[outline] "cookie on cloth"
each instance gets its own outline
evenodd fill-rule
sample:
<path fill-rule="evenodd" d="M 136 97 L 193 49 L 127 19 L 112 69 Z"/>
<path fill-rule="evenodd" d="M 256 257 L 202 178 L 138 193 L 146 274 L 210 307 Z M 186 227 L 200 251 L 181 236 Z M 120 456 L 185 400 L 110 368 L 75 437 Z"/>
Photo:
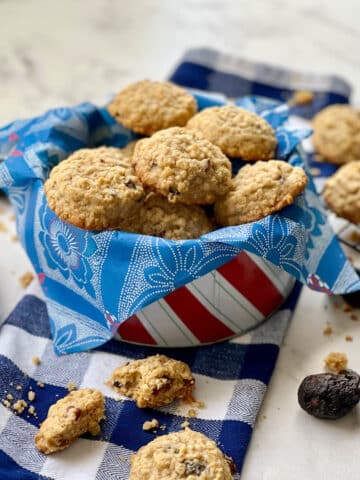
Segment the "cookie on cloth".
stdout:
<path fill-rule="evenodd" d="M 355 224 L 360 223 L 360 160 L 347 163 L 338 169 L 337 172 L 326 181 L 323 194 L 325 200 L 330 209 L 334 211 L 337 215 L 346 219 Z"/>
<path fill-rule="evenodd" d="M 168 404 L 172 402 L 176 399 L 190 397 L 194 387 L 195 381 L 188 365 L 183 362 L 172 359 L 164 355 L 157 354 L 143 359 L 131 361 L 115 369 L 112 374 L 107 384 L 117 392 L 135 400 L 138 408 L 156 407 Z"/>
<path fill-rule="evenodd" d="M 314 133 L 312 137 L 315 150 L 325 161 L 336 164 L 343 164 L 355 160 L 360 160 L 360 112 L 349 105 L 343 105 L 339 104 L 329 106 L 318 113 L 313 120 L 313 125 Z"/>
<path fill-rule="evenodd" d="M 148 198 L 143 202 L 139 215 L 139 233 L 175 240 L 190 239 L 195 239 L 210 231 L 214 228 L 203 209 L 198 206 L 193 206 L 177 203 L 170 203 L 165 197 L 155 194 L 150 194 Z"/>
<path fill-rule="evenodd" d="M 211 142 L 219 147 L 223 153 L 230 157 L 236 157 L 241 158 L 246 161 L 266 160 L 274 158 L 277 141 L 274 131 L 268 122 L 258 115 L 245 109 L 231 105 L 219 107 L 211 107 L 203 110 L 190 119 L 187 125 L 188 128 L 199 132 Z"/>
<path fill-rule="evenodd" d="M 100 430 L 99 422 L 104 418 L 104 397 L 100 391 L 91 389 L 81 389 L 70 393 L 65 397 L 59 400 L 49 408 L 48 414 L 35 437 L 35 445 L 38 450 L 46 454 L 50 454 L 65 449 L 77 438 L 83 434 L 88 432 L 93 435 L 99 434 Z"/>
<path fill-rule="evenodd" d="M 265 162 L 261 161 L 243 166 L 233 180 L 231 189 L 228 194 L 217 201 L 215 205 L 215 216 L 220 225 L 229 226 L 242 224 L 258 220 L 268 215 L 276 212 L 293 203 L 296 196 L 300 194 L 305 188 L 307 183 L 307 177 L 305 171 L 299 167 L 294 167 L 283 161 L 277 160 L 270 160 Z"/>
<path fill-rule="evenodd" d="M 225 194 L 229 189 L 231 182 L 231 163 L 218 147 L 191 130 L 179 127 L 174 127 L 156 133 L 152 137 L 140 140 L 136 145 L 132 160 L 135 172 L 144 185 L 167 198 L 171 202 L 176 202 L 190 204 L 209 204 L 214 202 L 218 196 Z"/>
<path fill-rule="evenodd" d="M 131 467 L 129 480 L 179 480 L 183 479 L 204 480 L 229 480 L 233 479 L 234 464 L 230 458 L 224 455 L 222 451 L 217 447 L 216 443 L 201 433 L 186 428 L 185 430 L 160 436 L 139 449 L 131 458 Z"/>
<path fill-rule="evenodd" d="M 197 103 L 193 96 L 188 93 L 184 89 L 169 82 L 161 82 L 144 80 L 132 84 L 120 91 L 108 106 L 109 113 L 122 125 L 142 135 L 151 135 L 157 131 L 175 126 L 184 126 L 187 122 L 197 111 Z"/>
<path fill-rule="evenodd" d="M 61 162 L 51 171 L 49 179 L 45 183 L 44 187 L 49 206 L 60 218 L 78 227 L 92 230 L 115 229 L 133 231 L 134 221 L 137 217 L 144 191 L 142 186 L 137 177 L 133 174 L 129 160 L 122 155 L 121 149 L 110 147 L 102 147 L 93 149 L 80 149 Z"/>

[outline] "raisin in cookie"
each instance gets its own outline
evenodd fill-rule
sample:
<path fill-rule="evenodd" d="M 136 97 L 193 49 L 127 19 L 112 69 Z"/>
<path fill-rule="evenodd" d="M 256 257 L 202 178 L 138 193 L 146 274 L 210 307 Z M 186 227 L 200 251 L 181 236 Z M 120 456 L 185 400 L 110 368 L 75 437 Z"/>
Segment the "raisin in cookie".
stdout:
<path fill-rule="evenodd" d="M 333 105 L 324 109 L 314 117 L 313 122 L 314 133 L 312 138 L 316 152 L 326 161 L 336 164 L 343 164 L 355 160 L 360 160 L 360 112 L 347 105 Z"/>
<path fill-rule="evenodd" d="M 205 212 L 201 207 L 169 202 L 166 198 L 156 194 L 151 194 L 144 202 L 141 208 L 139 216 L 139 233 L 175 240 L 190 239 L 198 238 L 202 235 L 210 231 L 214 228 L 207 216 Z"/>
<path fill-rule="evenodd" d="M 355 224 L 360 223 L 360 161 L 354 161 L 342 166 L 334 175 L 333 175 L 328 179 L 325 185 L 323 195 L 326 202 L 330 209 L 334 211 L 337 215 L 346 219 Z"/>
<path fill-rule="evenodd" d="M 91 389 L 81 389 L 70 393 L 65 397 L 59 400 L 49 408 L 48 415 L 44 422 L 42 423 L 39 431 L 35 437 L 35 445 L 39 451 L 46 454 L 50 454 L 66 448 L 78 437 L 87 432 L 93 435 L 99 434 L 100 430 L 99 422 L 104 418 L 104 400 L 103 395 L 99 391 Z"/>
<path fill-rule="evenodd" d="M 134 220 L 137 216 L 144 193 L 143 187 L 132 171 L 129 160 L 124 157 L 120 149 L 109 147 L 102 147 L 94 149 L 80 149 L 59 164 L 51 171 L 49 179 L 45 183 L 45 192 L 49 206 L 60 218 L 78 227 L 91 230 L 114 229 L 133 231 Z"/>
<path fill-rule="evenodd" d="M 270 124 L 261 117 L 250 111 L 231 105 L 220 107 L 211 107 L 203 110 L 190 119 L 187 125 L 188 128 L 198 131 L 206 138 L 221 149 L 223 153 L 230 157 L 239 157 L 246 161 L 266 160 L 274 158 L 275 150 L 277 143 L 275 133 Z"/>
<path fill-rule="evenodd" d="M 121 91 L 108 106 L 109 113 L 120 123 L 126 127 L 140 134 L 147 135 L 151 135 L 157 131 L 174 126 L 184 126 L 187 122 L 197 111 L 197 103 L 193 96 L 188 93 L 182 88 L 168 82 L 159 82 L 144 80 L 132 84 Z"/>
<path fill-rule="evenodd" d="M 216 443 L 201 433 L 187 429 L 183 431 L 171 433 L 167 435 L 162 435 L 139 449 L 131 458 L 131 467 L 129 480 L 178 480 L 182 479 L 193 480 L 231 480 L 233 477 L 234 465 L 229 457 L 226 457 L 217 446 Z"/>
<path fill-rule="evenodd" d="M 176 399 L 190 396 L 194 388 L 195 381 L 187 364 L 183 362 L 172 359 L 162 355 L 157 354 L 146 358 L 129 362 L 115 369 L 108 383 L 115 391 L 135 400 L 138 408 L 156 407 L 168 404 Z"/>
<path fill-rule="evenodd" d="M 299 167 L 293 167 L 285 162 L 277 160 L 271 160 L 266 162 L 260 161 L 250 165 L 246 165 L 239 170 L 238 174 L 234 177 L 231 191 L 215 204 L 215 215 L 218 222 L 223 225 L 228 226 L 246 223 L 258 220 L 268 215 L 278 211 L 294 202 L 295 197 L 305 189 L 307 182 L 307 177 L 305 171 Z"/>
<path fill-rule="evenodd" d="M 206 204 L 213 203 L 217 197 L 227 192 L 231 183 L 231 164 L 228 158 L 222 153 L 220 149 L 194 132 L 184 128 L 175 127 L 158 132 L 148 139 L 140 140 L 136 145 L 132 161 L 134 166 L 135 172 L 144 184 L 158 193 L 167 197 L 169 201 L 190 204 Z"/>

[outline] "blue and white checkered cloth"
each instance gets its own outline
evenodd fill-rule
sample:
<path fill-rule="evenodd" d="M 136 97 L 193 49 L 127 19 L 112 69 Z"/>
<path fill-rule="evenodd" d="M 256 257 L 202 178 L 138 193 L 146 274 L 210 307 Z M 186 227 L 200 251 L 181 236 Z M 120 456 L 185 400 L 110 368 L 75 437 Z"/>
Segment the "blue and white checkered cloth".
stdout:
<path fill-rule="evenodd" d="M 199 409 L 197 418 L 189 418 L 191 428 L 204 433 L 217 442 L 220 448 L 234 459 L 240 473 L 260 405 L 274 368 L 280 344 L 298 297 L 301 286 L 297 283 L 291 295 L 282 308 L 266 322 L 251 332 L 234 340 L 215 345 L 188 349 L 156 349 L 135 346 L 112 340 L 90 353 L 77 353 L 59 357 L 54 354 L 46 309 L 39 290 L 25 296 L 0 329 L 0 399 L 5 399 L 10 393 L 14 400 L 26 398 L 30 387 L 37 395 L 33 403 L 37 414 L 36 418 L 26 410 L 17 415 L 0 402 L 0 480 L 23 480 L 42 479 L 67 480 L 71 478 L 78 480 L 127 479 L 129 474 L 129 459 L 131 454 L 155 437 L 141 429 L 143 422 L 156 417 L 161 425 L 166 425 L 166 431 L 159 430 L 158 435 L 178 430 L 187 416 L 189 405 L 177 403 L 154 410 L 137 408 L 132 400 L 116 401 L 117 395 L 104 384 L 115 367 L 129 360 L 160 352 L 189 363 L 196 379 L 196 397 L 205 402 L 205 408 Z M 317 93 L 313 106 L 296 107 L 293 113 L 307 117 L 329 103 L 347 103 L 350 91 L 346 83 L 334 77 L 317 77 L 295 73 L 228 57 L 209 50 L 193 50 L 188 53 L 172 76 L 172 80 L 185 86 L 214 91 L 237 97 L 248 94 L 260 94 L 285 101 L 296 89 L 309 89 Z M 33 440 L 39 424 L 46 417 L 49 406 L 67 394 L 67 386 L 71 381 L 81 388 L 89 387 L 101 390 L 106 398 L 106 418 L 99 437 L 84 436 L 67 449 L 47 457 L 36 450 Z M 32 356 L 38 356 L 42 362 L 38 365 L 32 363 Z M 42 389 L 37 383 L 45 384 Z"/>

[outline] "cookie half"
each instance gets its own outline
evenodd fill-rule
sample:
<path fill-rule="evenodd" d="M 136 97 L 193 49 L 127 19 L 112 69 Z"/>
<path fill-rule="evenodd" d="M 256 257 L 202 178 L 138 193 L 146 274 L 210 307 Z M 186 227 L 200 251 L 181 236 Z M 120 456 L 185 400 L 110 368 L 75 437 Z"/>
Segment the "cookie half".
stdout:
<path fill-rule="evenodd" d="M 179 480 L 183 479 L 210 480 L 230 480 L 233 478 L 231 467 L 233 464 L 229 458 L 225 456 L 213 441 L 201 433 L 188 429 L 178 432 L 174 432 L 167 435 L 162 435 L 139 449 L 138 452 L 131 457 L 131 467 L 129 480 Z"/>
<path fill-rule="evenodd" d="M 184 126 L 187 122 L 197 111 L 197 103 L 193 96 L 188 93 L 182 88 L 168 82 L 160 82 L 144 80 L 132 84 L 120 91 L 108 106 L 109 113 L 120 123 L 126 127 L 142 135 L 151 135 L 157 131 L 175 126 Z"/>
<path fill-rule="evenodd" d="M 336 164 L 343 164 L 355 160 L 360 160 L 360 112 L 348 105 L 333 105 L 324 109 L 314 117 L 313 122 L 314 133 L 312 138 L 316 152 L 326 161 Z"/>
<path fill-rule="evenodd" d="M 329 178 L 325 184 L 323 195 L 326 202 L 330 209 L 334 211 L 337 215 L 346 219 L 355 224 L 360 223 L 360 161 L 353 161 L 339 168 L 337 172 Z"/>
<path fill-rule="evenodd" d="M 296 196 L 300 194 L 305 188 L 307 183 L 307 177 L 305 171 L 299 167 L 294 167 L 283 161 L 275 160 L 271 160 L 266 162 L 260 161 L 250 165 L 246 165 L 239 170 L 238 174 L 234 177 L 231 190 L 227 195 L 217 201 L 215 205 L 215 216 L 220 225 L 229 226 L 242 224 L 258 220 L 268 215 L 276 212 L 293 203 Z"/>
<path fill-rule="evenodd" d="M 222 153 L 220 149 L 196 133 L 184 128 L 174 127 L 156 133 L 152 137 L 141 140 L 136 144 L 132 160 L 135 172 L 143 183 L 145 185 L 156 192 L 168 198 L 169 201 L 190 204 L 209 204 L 214 202 L 217 197 L 227 192 L 231 183 L 231 164 L 228 158 Z"/>
<path fill-rule="evenodd" d="M 60 163 L 51 171 L 49 179 L 45 183 L 44 187 L 49 206 L 60 218 L 78 227 L 93 230 L 116 229 L 132 231 L 144 194 L 143 188 L 137 177 L 133 174 L 129 159 L 124 157 L 120 149 L 109 147 L 102 147 L 94 149 L 82 149 L 77 151 Z"/>
<path fill-rule="evenodd" d="M 191 396 L 194 387 L 195 381 L 187 364 L 183 362 L 172 359 L 164 355 L 157 354 L 146 358 L 129 362 L 115 369 L 108 383 L 115 391 L 135 400 L 138 408 L 156 407 L 168 404 L 177 399 Z"/>
<path fill-rule="evenodd" d="M 188 128 L 199 132 L 208 140 L 219 147 L 223 153 L 230 157 L 237 157 L 247 161 L 266 160 L 274 158 L 277 141 L 274 131 L 268 122 L 254 113 L 242 108 L 231 105 L 220 107 L 211 107 L 203 110 L 190 119 L 187 125 Z"/>
<path fill-rule="evenodd" d="M 170 203 L 166 198 L 156 194 L 152 194 L 149 198 L 144 201 L 140 210 L 139 217 L 139 233 L 175 240 L 190 239 L 195 239 L 208 232 L 214 228 L 203 209 L 199 206 L 174 203 Z"/>
<path fill-rule="evenodd" d="M 59 400 L 49 408 L 48 414 L 35 437 L 35 445 L 38 450 L 46 454 L 50 454 L 64 449 L 70 445 L 73 441 L 81 435 L 88 432 L 96 436 L 100 431 L 99 423 L 104 417 L 104 397 L 100 391 L 91 389 L 81 389 L 70 393 L 65 397 Z"/>

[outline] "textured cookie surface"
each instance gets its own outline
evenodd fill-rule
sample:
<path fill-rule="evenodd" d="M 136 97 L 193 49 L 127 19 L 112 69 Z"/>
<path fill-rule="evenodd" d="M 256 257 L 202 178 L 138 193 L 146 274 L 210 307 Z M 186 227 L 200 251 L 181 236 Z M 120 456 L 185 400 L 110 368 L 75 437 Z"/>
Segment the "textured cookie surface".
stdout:
<path fill-rule="evenodd" d="M 220 107 L 211 107 L 203 110 L 189 120 L 187 127 L 200 132 L 203 136 L 216 145 L 229 157 L 239 157 L 247 161 L 266 160 L 274 158 L 275 150 L 277 143 L 275 133 L 269 123 L 259 116 L 247 110 L 231 105 Z"/>
<path fill-rule="evenodd" d="M 224 194 L 229 189 L 231 181 L 231 165 L 229 159 L 222 153 L 220 149 L 194 132 L 184 128 L 176 127 L 155 133 L 151 138 L 141 140 L 137 143 L 133 157 L 133 164 L 136 173 L 144 185 L 167 197 L 170 202 L 177 202 L 191 204 L 204 204 L 213 203 L 217 197 Z"/>
<path fill-rule="evenodd" d="M 201 207 L 193 205 L 188 205 L 176 203 L 170 203 L 166 198 L 156 194 L 152 194 L 142 205 L 139 216 L 140 222 L 139 233 L 175 240 L 199 238 L 202 235 L 210 231 L 214 228 L 204 211 Z"/>
<path fill-rule="evenodd" d="M 314 131 L 313 138 L 314 148 L 324 160 L 336 164 L 343 164 L 353 160 L 360 160 L 360 112 L 347 105 L 331 105 L 320 112 L 314 117 L 313 124 Z"/>
<path fill-rule="evenodd" d="M 157 131 L 174 126 L 184 126 L 187 122 L 197 111 L 197 104 L 193 96 L 188 93 L 182 88 L 168 82 L 159 82 L 144 80 L 132 84 L 121 91 L 108 106 L 109 113 L 115 117 L 117 121 L 126 127 L 140 134 L 147 135 L 151 135 Z"/>
<path fill-rule="evenodd" d="M 144 194 L 143 188 L 137 178 L 132 172 L 129 159 L 124 157 L 120 149 L 109 147 L 101 147 L 94 149 L 82 149 L 77 151 L 60 163 L 51 171 L 49 179 L 45 183 L 45 191 L 49 206 L 62 219 L 78 227 L 92 230 L 115 229 L 132 231 L 134 220 L 137 216 L 139 207 Z"/>
<path fill-rule="evenodd" d="M 337 215 L 346 219 L 353 223 L 360 223 L 360 161 L 354 161 L 342 166 L 333 176 L 331 176 L 326 182 L 323 194 L 325 200 L 328 205 Z"/>
<path fill-rule="evenodd" d="M 132 361 L 115 369 L 108 383 L 115 391 L 135 400 L 138 407 L 141 408 L 162 406 L 170 403 L 176 399 L 190 396 L 194 387 L 195 381 L 187 364 L 183 362 L 172 359 L 158 354 L 144 359 Z"/>
<path fill-rule="evenodd" d="M 295 197 L 305 189 L 307 182 L 307 176 L 303 169 L 299 167 L 293 167 L 285 162 L 277 160 L 271 160 L 266 162 L 260 161 L 253 164 L 242 167 L 234 178 L 232 188 L 228 194 L 218 201 L 215 205 L 215 215 L 218 222 L 223 225 L 228 226 L 242 224 L 258 220 L 272 213 L 276 212 L 293 203 Z"/>
<path fill-rule="evenodd" d="M 132 456 L 131 461 L 130 480 L 176 480 L 180 479 L 195 480 L 232 480 L 232 476 L 228 460 L 214 442 L 201 433 L 187 429 L 183 431 L 171 433 L 167 435 L 162 435 L 146 445 L 140 448 L 136 454 Z"/>
<path fill-rule="evenodd" d="M 99 423 L 104 417 L 104 400 L 103 395 L 99 391 L 91 389 L 84 389 L 73 391 L 50 407 L 46 418 L 35 437 L 35 444 L 38 450 L 45 454 L 49 454 L 66 448 L 77 438 L 81 435 L 87 432 L 93 435 L 97 435 L 100 431 Z"/>

